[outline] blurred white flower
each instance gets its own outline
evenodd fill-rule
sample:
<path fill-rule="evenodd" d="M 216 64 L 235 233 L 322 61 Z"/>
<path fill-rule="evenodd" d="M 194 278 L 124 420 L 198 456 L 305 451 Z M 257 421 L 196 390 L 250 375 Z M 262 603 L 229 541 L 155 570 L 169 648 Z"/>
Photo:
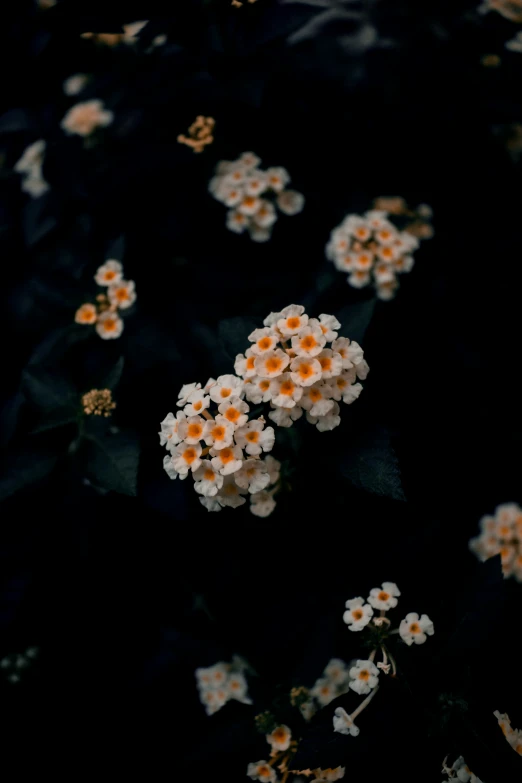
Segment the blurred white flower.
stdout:
<path fill-rule="evenodd" d="M 250 494 L 255 494 L 266 488 L 270 483 L 270 477 L 263 460 L 251 458 L 244 461 L 241 468 L 236 472 L 234 477 L 237 485 L 242 488 L 248 490 Z"/>
<path fill-rule="evenodd" d="M 358 736 L 360 730 L 359 729 L 347 713 L 342 707 L 337 707 L 334 712 L 333 723 L 334 731 L 345 735 Z"/>
<path fill-rule="evenodd" d="M 119 282 L 109 285 L 108 290 L 109 302 L 119 309 L 126 309 L 132 306 L 136 299 L 135 284 L 133 280 L 127 281 L 122 279 Z"/>
<path fill-rule="evenodd" d="M 62 129 L 69 135 L 75 134 L 84 137 L 91 135 L 98 127 L 105 127 L 112 123 L 114 116 L 112 112 L 105 109 L 102 100 L 95 99 L 84 102 L 78 103 L 69 110 L 64 117 L 61 123 Z"/>
<path fill-rule="evenodd" d="M 213 466 L 209 460 L 202 460 L 198 469 L 194 472 L 193 476 L 195 483 L 195 491 L 200 494 L 206 497 L 214 497 L 222 486 L 224 481 L 223 477 Z"/>
<path fill-rule="evenodd" d="M 121 263 L 116 260 L 110 259 L 98 268 L 94 278 L 96 283 L 101 286 L 110 286 L 118 283 L 122 280 L 123 274 L 123 268 Z"/>
<path fill-rule="evenodd" d="M 79 73 L 71 76 L 66 79 L 63 83 L 63 89 L 65 94 L 69 96 L 77 95 L 79 93 L 83 90 L 87 83 L 89 78 L 86 74 Z"/>
<path fill-rule="evenodd" d="M 291 190 L 287 190 L 279 193 L 277 197 L 277 205 L 282 212 L 289 216 L 293 216 L 299 213 L 303 210 L 305 201 L 304 196 L 299 192 Z"/>
<path fill-rule="evenodd" d="M 95 329 L 102 339 L 112 339 L 119 338 L 123 330 L 124 326 L 122 319 L 120 319 L 116 313 L 108 310 L 98 316 Z"/>
<path fill-rule="evenodd" d="M 261 491 L 252 495 L 250 499 L 251 501 L 250 509 L 251 513 L 258 517 L 265 518 L 269 516 L 273 511 L 276 505 L 276 502 L 271 494 L 265 491 Z"/>
<path fill-rule="evenodd" d="M 277 776 L 275 771 L 266 761 L 262 760 L 257 762 L 249 764 L 247 768 L 247 776 L 254 780 L 257 780 L 263 783 L 275 783 Z"/>
<path fill-rule="evenodd" d="M 279 726 L 278 726 L 270 733 L 265 736 L 273 751 L 284 751 L 289 748 L 292 736 L 290 728 L 284 724 Z"/>
<path fill-rule="evenodd" d="M 361 695 L 367 694 L 377 686 L 379 671 L 372 661 L 368 660 L 357 660 L 356 665 L 349 669 L 350 681 L 349 687 L 357 693 Z"/>

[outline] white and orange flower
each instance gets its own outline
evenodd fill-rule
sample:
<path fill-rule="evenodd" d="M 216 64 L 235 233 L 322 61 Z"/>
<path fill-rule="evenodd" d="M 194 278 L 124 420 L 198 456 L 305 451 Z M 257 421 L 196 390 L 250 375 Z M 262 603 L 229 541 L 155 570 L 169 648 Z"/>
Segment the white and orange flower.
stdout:
<path fill-rule="evenodd" d="M 278 426 L 285 428 L 291 427 L 295 421 L 299 419 L 303 414 L 303 409 L 297 405 L 289 408 L 285 407 L 277 407 L 268 414 L 269 418 Z"/>
<path fill-rule="evenodd" d="M 171 411 L 161 423 L 161 430 L 159 434 L 160 438 L 160 445 L 165 445 L 168 450 L 170 451 L 182 440 L 178 433 L 179 424 L 186 419 L 186 415 L 183 411 L 178 411 L 175 416 Z"/>
<path fill-rule="evenodd" d="M 102 339 L 114 339 L 119 338 L 123 330 L 124 326 L 122 319 L 120 319 L 116 313 L 109 310 L 107 310 L 98 315 L 96 326 L 96 331 Z"/>
<path fill-rule="evenodd" d="M 295 355 L 309 358 L 317 356 L 323 349 L 326 343 L 326 339 L 319 325 L 307 325 L 300 330 L 296 335 L 292 336 L 291 345 Z"/>
<path fill-rule="evenodd" d="M 308 358 L 301 356 L 294 358 L 290 365 L 291 375 L 292 380 L 298 385 L 303 386 L 310 386 L 319 381 L 322 376 L 322 371 L 320 362 L 315 358 Z"/>
<path fill-rule="evenodd" d="M 213 420 L 206 421 L 203 431 L 203 438 L 206 444 L 213 447 L 213 449 L 217 451 L 232 445 L 234 434 L 234 425 L 221 415 L 219 415 Z"/>
<path fill-rule="evenodd" d="M 212 401 L 216 403 L 220 403 L 230 398 L 235 397 L 243 398 L 244 394 L 243 380 L 236 376 L 231 374 L 227 374 L 218 377 L 216 381 L 209 389 L 209 394 Z"/>
<path fill-rule="evenodd" d="M 247 776 L 254 780 L 259 781 L 262 783 L 275 783 L 277 776 L 275 770 L 266 761 L 262 760 L 257 762 L 249 764 L 247 768 Z"/>
<path fill-rule="evenodd" d="M 270 477 L 263 460 L 252 458 L 244 461 L 241 468 L 233 475 L 238 486 L 249 491 L 250 494 L 254 494 L 263 490 L 270 484 Z"/>
<path fill-rule="evenodd" d="M 97 313 L 96 306 L 90 303 L 85 303 L 76 311 L 75 318 L 75 322 L 79 324 L 91 325 L 96 323 L 97 317 Z"/>
<path fill-rule="evenodd" d="M 119 309 L 126 309 L 132 306 L 136 299 L 135 285 L 134 281 L 130 281 L 120 280 L 118 283 L 110 285 L 108 289 L 108 295 L 110 303 Z"/>
<path fill-rule="evenodd" d="M 238 354 L 235 359 L 234 368 L 236 374 L 242 378 L 253 378 L 256 374 L 254 363 L 256 356 L 250 347 L 244 354 Z"/>
<path fill-rule="evenodd" d="M 304 312 L 305 308 L 301 305 L 289 305 L 279 313 L 279 317 L 276 322 L 279 332 L 286 338 L 297 334 L 302 329 L 307 326 L 309 320 L 308 315 Z"/>
<path fill-rule="evenodd" d="M 248 337 L 249 341 L 253 343 L 251 347 L 252 354 L 257 356 L 265 353 L 270 350 L 274 350 L 277 346 L 279 339 L 274 330 L 269 327 L 265 327 L 254 330 Z"/>
<path fill-rule="evenodd" d="M 289 748 L 292 736 L 290 728 L 284 724 L 278 726 L 270 733 L 265 736 L 273 751 L 285 751 Z"/>
<path fill-rule="evenodd" d="M 375 609 L 382 611 L 387 611 L 397 606 L 398 598 L 401 594 L 396 584 L 389 582 L 383 582 L 381 588 L 374 588 L 370 591 L 370 595 L 367 602 Z"/>
<path fill-rule="evenodd" d="M 123 275 L 123 269 L 122 265 L 119 261 L 112 259 L 105 261 L 105 263 L 99 267 L 94 278 L 96 283 L 101 286 L 109 286 L 121 282 Z"/>
<path fill-rule="evenodd" d="M 172 453 L 171 461 L 173 467 L 182 480 L 186 477 L 190 471 L 194 472 L 200 467 L 201 463 L 200 457 L 202 449 L 198 442 L 192 446 L 182 442 L 175 447 Z"/>
<path fill-rule="evenodd" d="M 378 685 L 379 671 L 373 662 L 369 660 L 357 660 L 355 666 L 349 669 L 350 683 L 349 687 L 357 693 L 361 695 L 368 694 Z"/>
<path fill-rule="evenodd" d="M 221 449 L 210 448 L 211 463 L 214 469 L 224 476 L 237 472 L 241 467 L 243 463 L 243 454 L 241 448 L 235 444 Z"/>
<path fill-rule="evenodd" d="M 303 388 L 303 393 L 299 403 L 302 408 L 309 412 L 311 417 L 320 417 L 325 416 L 332 411 L 335 402 L 331 399 L 332 395 L 332 390 L 329 384 L 321 381 L 311 386 Z"/>
<path fill-rule="evenodd" d="M 286 372 L 270 382 L 270 392 L 273 405 L 285 408 L 293 408 L 301 398 L 303 393 L 303 387 L 296 384 L 289 372 Z"/>
<path fill-rule="evenodd" d="M 374 613 L 373 609 L 370 605 L 366 603 L 362 597 L 358 597 L 347 601 L 346 602 L 346 611 L 344 612 L 343 619 L 351 631 L 360 631 L 368 625 Z"/>
<path fill-rule="evenodd" d="M 177 433 L 180 439 L 190 445 L 197 444 L 202 440 L 206 424 L 205 420 L 200 415 L 194 415 L 187 418 L 179 423 Z"/>
<path fill-rule="evenodd" d="M 252 377 L 254 378 L 249 379 L 250 383 L 245 383 L 245 393 L 246 399 L 256 405 L 262 403 L 270 401 L 272 396 L 271 387 L 271 380 L 268 378 L 260 378 L 257 376 Z"/>
<path fill-rule="evenodd" d="M 428 635 L 434 635 L 434 624 L 426 614 L 420 616 L 416 613 L 410 613 L 400 622 L 399 633 L 404 642 L 410 647 L 413 643 L 420 644 L 425 642 Z"/>
<path fill-rule="evenodd" d="M 222 474 L 215 469 L 209 460 L 203 459 L 197 470 L 194 471 L 193 476 L 195 483 L 195 491 L 200 494 L 206 497 L 214 497 L 223 485 L 224 478 Z"/>
<path fill-rule="evenodd" d="M 245 449 L 246 453 L 252 456 L 260 455 L 262 451 L 269 452 L 273 447 L 275 436 L 274 431 L 272 427 L 265 427 L 265 422 L 263 418 L 249 421 L 247 425 L 236 430 L 235 435 L 235 440 L 238 445 Z"/>
<path fill-rule="evenodd" d="M 194 416 L 202 414 L 202 412 L 208 408 L 210 404 L 210 396 L 207 395 L 203 389 L 195 389 L 189 396 L 186 404 L 184 408 L 184 411 L 187 416 Z"/>
<path fill-rule="evenodd" d="M 102 100 L 95 99 L 79 103 L 72 107 L 65 115 L 61 123 L 62 129 L 69 135 L 75 134 L 84 137 L 91 135 L 98 127 L 105 127 L 112 123 L 114 116 L 112 112 L 105 109 Z"/>
<path fill-rule="evenodd" d="M 218 409 L 219 413 L 229 422 L 235 427 L 241 427 L 247 422 L 248 418 L 249 406 L 244 401 L 237 397 L 231 397 L 219 404 Z"/>
<path fill-rule="evenodd" d="M 267 185 L 270 189 L 278 193 L 281 192 L 290 181 L 290 177 L 286 169 L 279 167 L 271 167 L 265 171 Z"/>
<path fill-rule="evenodd" d="M 279 348 L 269 350 L 255 358 L 254 365 L 256 373 L 260 378 L 271 379 L 278 377 L 282 374 L 290 362 L 289 356 Z"/>

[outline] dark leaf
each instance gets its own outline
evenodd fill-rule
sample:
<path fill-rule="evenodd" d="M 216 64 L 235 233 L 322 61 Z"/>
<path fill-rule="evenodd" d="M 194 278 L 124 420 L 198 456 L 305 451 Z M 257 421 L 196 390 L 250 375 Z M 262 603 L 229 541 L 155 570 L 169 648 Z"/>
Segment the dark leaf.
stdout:
<path fill-rule="evenodd" d="M 122 261 L 124 253 L 125 247 L 125 241 L 123 236 L 121 236 L 108 243 L 105 255 L 107 259 L 112 259 Z"/>
<path fill-rule="evenodd" d="M 244 353 L 249 346 L 248 335 L 257 327 L 256 322 L 250 319 L 237 316 L 235 317 L 224 319 L 219 322 L 218 331 L 219 337 L 225 352 L 232 362 L 238 353 Z"/>
<path fill-rule="evenodd" d="M 35 434 L 68 425 L 78 421 L 78 410 L 71 406 L 64 406 L 46 413 L 32 430 L 32 434 Z"/>
<path fill-rule="evenodd" d="M 26 244 L 31 247 L 36 244 L 45 236 L 57 226 L 57 221 L 55 216 L 49 213 L 50 199 L 45 195 L 38 198 L 30 199 L 27 203 L 24 209 L 23 225 Z"/>
<path fill-rule="evenodd" d="M 111 370 L 107 374 L 104 379 L 101 385 L 101 388 L 107 388 L 113 390 L 116 388 L 120 381 L 123 370 L 124 364 L 124 358 L 125 357 L 121 356 Z"/>
<path fill-rule="evenodd" d="M 88 478 L 96 487 L 106 490 L 132 496 L 136 495 L 139 454 L 139 440 L 137 434 L 127 431 L 114 434 L 108 432 L 104 435 L 95 436 L 91 435 L 87 436 L 89 443 L 87 469 Z"/>
<path fill-rule="evenodd" d="M 57 462 L 58 455 L 50 446 L 47 440 L 35 438 L 19 448 L 10 452 L 9 457 L 5 459 L 2 468 L 0 482 L 0 500 L 4 500 L 20 490 L 29 488 L 49 475 Z"/>
<path fill-rule="evenodd" d="M 70 380 L 56 372 L 49 372 L 40 367 L 32 366 L 24 370 L 22 378 L 22 389 L 27 399 L 36 407 L 42 410 L 47 411 L 66 408 L 70 413 L 75 411 L 74 401 L 78 399 L 78 392 Z"/>
<path fill-rule="evenodd" d="M 372 298 L 363 301 L 350 304 L 335 314 L 342 325 L 341 334 L 361 344 L 374 313 L 376 303 L 376 299 Z"/>
<path fill-rule="evenodd" d="M 26 109 L 16 108 L 8 111 L 0 117 L 0 133 L 5 133 L 25 131 L 30 130 L 31 124 L 29 114 Z"/>
<path fill-rule="evenodd" d="M 405 497 L 402 487 L 400 471 L 397 457 L 392 445 L 389 432 L 385 429 L 377 429 L 351 441 L 349 450 L 345 453 L 341 461 L 341 473 L 357 488 L 373 494 L 404 501 Z"/>

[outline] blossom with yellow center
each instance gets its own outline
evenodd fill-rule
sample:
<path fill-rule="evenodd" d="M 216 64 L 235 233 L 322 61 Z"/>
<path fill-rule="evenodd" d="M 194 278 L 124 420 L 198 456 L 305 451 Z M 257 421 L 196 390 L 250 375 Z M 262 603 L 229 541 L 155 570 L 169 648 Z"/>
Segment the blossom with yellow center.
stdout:
<path fill-rule="evenodd" d="M 270 391 L 273 405 L 285 408 L 293 408 L 301 398 L 303 393 L 303 388 L 295 383 L 290 373 L 286 372 L 270 382 Z"/>
<path fill-rule="evenodd" d="M 218 407 L 219 413 L 228 421 L 236 427 L 241 427 L 247 422 L 248 418 L 249 406 L 242 400 L 237 397 L 233 397 L 225 400 Z"/>
<path fill-rule="evenodd" d="M 243 354 L 238 354 L 236 357 L 234 367 L 235 373 L 242 378 L 250 378 L 256 375 L 254 363 L 256 356 L 250 348 Z"/>
<path fill-rule="evenodd" d="M 370 693 L 378 684 L 379 671 L 373 662 L 369 660 L 357 660 L 355 666 L 351 667 L 349 671 L 350 681 L 349 687 L 358 694 L 362 695 Z"/>
<path fill-rule="evenodd" d="M 410 647 L 413 643 L 420 644 L 425 642 L 428 635 L 434 635 L 434 627 L 432 622 L 426 614 L 420 616 L 416 613 L 410 613 L 400 622 L 399 633 L 404 642 Z"/>
<path fill-rule="evenodd" d="M 373 608 L 360 597 L 359 597 L 346 601 L 346 610 L 343 616 L 343 620 L 348 626 L 350 631 L 360 631 L 368 625 L 374 613 Z"/>
<path fill-rule="evenodd" d="M 118 260 L 110 259 L 98 268 L 94 278 L 96 283 L 101 286 L 109 286 L 121 282 L 123 275 L 123 269 L 122 265 Z"/>
<path fill-rule="evenodd" d="M 177 433 L 180 439 L 191 445 L 197 444 L 203 439 L 203 435 L 206 423 L 202 417 L 198 415 L 194 415 L 187 418 L 179 423 Z"/>
<path fill-rule="evenodd" d="M 75 322 L 79 324 L 87 325 L 91 325 L 96 323 L 97 317 L 97 311 L 95 305 L 89 303 L 85 303 L 76 311 L 75 318 Z"/>
<path fill-rule="evenodd" d="M 202 449 L 199 443 L 191 445 L 181 442 L 173 449 L 171 461 L 172 466 L 181 479 L 185 479 L 189 472 L 194 472 L 201 466 L 201 453 Z"/>
<path fill-rule="evenodd" d="M 275 438 L 273 427 L 265 427 L 265 422 L 263 418 L 249 421 L 247 425 L 236 430 L 235 435 L 236 444 L 245 449 L 246 453 L 252 456 L 260 455 L 262 451 L 268 452 L 272 449 Z"/>
<path fill-rule="evenodd" d="M 290 305 L 281 311 L 277 320 L 277 327 L 280 333 L 286 338 L 296 334 L 308 324 L 309 317 L 304 311 L 304 307 L 301 305 Z"/>
<path fill-rule="evenodd" d="M 212 497 L 216 495 L 219 490 L 223 485 L 224 480 L 223 475 L 216 471 L 210 461 L 205 459 L 201 463 L 197 470 L 192 474 L 195 482 L 195 491 L 200 494 L 206 497 Z"/>
<path fill-rule="evenodd" d="M 235 397 L 242 398 L 244 395 L 243 381 L 237 376 L 229 374 L 219 376 L 215 382 L 209 387 L 209 394 L 212 401 L 218 404 L 228 399 Z"/>
<path fill-rule="evenodd" d="M 275 770 L 266 761 L 262 760 L 254 763 L 250 763 L 247 768 L 247 776 L 251 778 L 252 780 L 261 781 L 261 783 L 275 783 L 277 776 Z"/>
<path fill-rule="evenodd" d="M 270 733 L 266 735 L 266 739 L 274 751 L 284 751 L 289 748 L 292 736 L 290 728 L 284 724 L 278 726 Z"/>
<path fill-rule="evenodd" d="M 263 490 L 270 484 L 270 477 L 263 460 L 251 458 L 244 461 L 241 468 L 234 476 L 237 485 L 243 489 L 247 489 L 249 493 L 254 494 Z"/>
<path fill-rule="evenodd" d="M 159 434 L 160 438 L 160 445 L 165 445 L 169 451 L 172 451 L 175 446 L 181 441 L 181 439 L 178 433 L 178 429 L 180 422 L 186 419 L 186 414 L 182 411 L 177 411 L 175 418 L 171 411 L 161 423 L 161 430 Z"/>
<path fill-rule="evenodd" d="M 248 338 L 253 344 L 250 349 L 255 356 L 262 355 L 268 351 L 275 349 L 278 343 L 279 339 L 274 330 L 268 327 L 264 327 L 255 330 L 250 334 Z"/>
<path fill-rule="evenodd" d="M 292 349 L 296 356 L 313 357 L 317 356 L 322 350 L 326 343 L 326 339 L 319 325 L 307 326 L 300 330 L 296 335 L 292 336 L 291 343 Z"/>
<path fill-rule="evenodd" d="M 136 299 L 135 285 L 134 281 L 126 281 L 122 279 L 119 282 L 109 285 L 108 292 L 108 296 L 111 304 L 119 309 L 126 309 L 132 306 Z"/>
<path fill-rule="evenodd" d="M 288 355 L 282 349 L 278 348 L 267 351 L 255 358 L 254 365 L 257 375 L 262 378 L 272 379 L 282 374 L 290 362 Z"/>
<path fill-rule="evenodd" d="M 221 415 L 219 415 L 213 420 L 206 421 L 203 431 L 203 437 L 206 444 L 212 446 L 214 450 L 220 450 L 232 445 L 234 434 L 234 425 Z"/>
<path fill-rule="evenodd" d="M 300 356 L 293 359 L 293 360 L 290 366 L 292 380 L 298 385 L 303 386 L 310 386 L 320 380 L 322 375 L 321 365 L 317 359 Z"/>
<path fill-rule="evenodd" d="M 98 334 L 102 339 L 115 339 L 120 337 L 124 327 L 123 321 L 118 316 L 118 315 L 110 310 L 107 310 L 99 315 L 95 327 Z"/>
<path fill-rule="evenodd" d="M 400 591 L 395 583 L 387 582 L 383 582 L 381 588 L 374 588 L 370 591 L 370 595 L 368 601 L 373 608 L 382 611 L 387 611 L 397 606 L 398 602 L 397 598 L 401 595 Z"/>
<path fill-rule="evenodd" d="M 219 449 L 210 448 L 211 463 L 214 469 L 224 476 L 237 472 L 241 467 L 243 463 L 243 454 L 241 448 L 237 444 Z"/>

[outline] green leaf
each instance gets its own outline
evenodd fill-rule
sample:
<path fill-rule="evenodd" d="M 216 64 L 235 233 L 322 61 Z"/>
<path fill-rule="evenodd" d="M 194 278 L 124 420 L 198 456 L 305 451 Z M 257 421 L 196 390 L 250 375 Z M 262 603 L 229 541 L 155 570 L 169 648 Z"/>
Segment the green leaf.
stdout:
<path fill-rule="evenodd" d="M 116 388 L 120 381 L 124 366 L 124 358 L 125 357 L 121 356 L 111 370 L 108 372 L 99 388 L 107 388 L 112 391 Z"/>
<path fill-rule="evenodd" d="M 0 502 L 19 491 L 30 487 L 48 476 L 54 468 L 58 459 L 58 454 L 51 449 L 49 442 L 36 438 L 9 452 L 9 457 L 3 461 L 0 482 Z"/>
<path fill-rule="evenodd" d="M 78 402 L 78 393 L 71 381 L 64 376 L 54 372 L 49 372 L 41 367 L 35 366 L 29 366 L 24 371 L 22 377 L 22 388 L 26 398 L 38 408 L 44 411 L 48 411 L 66 407 L 72 409 L 75 401 Z"/>
<path fill-rule="evenodd" d="M 344 455 L 341 462 L 341 473 L 357 488 L 373 494 L 402 501 L 406 500 L 402 486 L 400 470 L 396 454 L 393 448 L 389 432 L 385 429 L 378 429 L 350 442 L 350 448 Z"/>
<path fill-rule="evenodd" d="M 129 431 L 121 431 L 114 434 L 109 432 L 95 436 L 91 434 L 86 436 L 89 446 L 87 453 L 87 474 L 89 479 L 95 486 L 108 491 L 114 491 L 121 494 L 135 496 L 137 489 L 137 475 L 139 459 L 139 440 L 137 434 Z"/>
<path fill-rule="evenodd" d="M 36 434 L 54 429 L 74 423 L 78 423 L 78 410 L 71 406 L 65 406 L 51 411 L 45 414 L 34 428 L 32 429 L 31 434 Z"/>

